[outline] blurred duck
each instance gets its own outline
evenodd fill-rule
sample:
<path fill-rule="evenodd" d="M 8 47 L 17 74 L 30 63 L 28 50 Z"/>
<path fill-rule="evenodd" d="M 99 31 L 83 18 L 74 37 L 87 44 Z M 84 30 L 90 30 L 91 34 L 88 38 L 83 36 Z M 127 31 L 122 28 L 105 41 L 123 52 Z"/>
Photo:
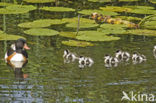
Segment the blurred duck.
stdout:
<path fill-rule="evenodd" d="M 117 58 L 116 57 L 112 57 L 107 54 L 104 56 L 105 67 L 117 67 L 119 62 Z"/>
<path fill-rule="evenodd" d="M 70 52 L 67 48 L 65 51 L 64 49 L 64 53 L 63 57 L 65 61 L 63 62 L 67 63 L 74 62 L 77 58 L 75 54 Z"/>
<path fill-rule="evenodd" d="M 91 67 L 94 63 L 93 59 L 89 57 L 85 57 L 85 65 L 88 65 L 86 66 Z"/>
<path fill-rule="evenodd" d="M 110 64 L 110 60 L 111 56 L 110 57 L 107 53 L 104 57 L 104 63 L 106 64 Z"/>
<path fill-rule="evenodd" d="M 86 61 L 84 56 L 80 56 L 79 59 L 79 66 L 80 68 L 84 68 L 85 66 L 85 61 Z"/>
<path fill-rule="evenodd" d="M 27 61 L 28 55 L 26 51 L 27 50 L 31 49 L 28 47 L 25 39 L 19 38 L 21 39 L 16 40 L 14 44 L 12 44 L 10 48 L 5 54 L 5 60 L 6 62 L 11 61 L 16 61 L 20 62 L 23 61 Z"/>
<path fill-rule="evenodd" d="M 129 53 L 125 51 L 117 50 L 115 56 L 119 61 L 123 61 L 121 60 L 125 61 L 128 61 L 130 57 L 130 54 Z"/>
<path fill-rule="evenodd" d="M 122 59 L 122 51 L 121 50 L 117 50 L 115 54 L 115 56 L 120 62 Z"/>
<path fill-rule="evenodd" d="M 153 50 L 153 54 L 156 59 L 156 46 L 154 46 Z"/>
<path fill-rule="evenodd" d="M 134 52 L 132 56 L 132 60 L 134 64 L 141 63 L 145 61 L 146 61 L 146 56 L 142 54 L 137 54 L 139 53 Z"/>
<path fill-rule="evenodd" d="M 122 52 L 122 60 L 127 61 L 129 61 L 130 55 L 129 53 L 125 51 L 126 52 Z"/>

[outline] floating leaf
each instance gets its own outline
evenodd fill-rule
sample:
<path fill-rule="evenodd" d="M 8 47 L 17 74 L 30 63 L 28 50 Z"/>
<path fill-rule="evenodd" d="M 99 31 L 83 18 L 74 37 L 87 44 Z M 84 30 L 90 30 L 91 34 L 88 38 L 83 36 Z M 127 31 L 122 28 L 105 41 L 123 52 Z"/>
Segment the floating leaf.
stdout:
<path fill-rule="evenodd" d="M 75 9 L 64 7 L 44 7 L 40 9 L 43 10 L 56 12 L 68 12 L 75 11 Z"/>
<path fill-rule="evenodd" d="M 111 2 L 113 0 L 87 0 L 90 2 Z"/>
<path fill-rule="evenodd" d="M 36 20 L 32 22 L 29 22 L 18 24 L 19 27 L 28 28 L 34 28 L 47 27 L 51 25 L 62 24 L 66 22 L 58 19 L 39 19 L 41 20 Z"/>
<path fill-rule="evenodd" d="M 24 0 L 25 2 L 32 3 L 46 3 L 55 2 L 55 0 Z"/>
<path fill-rule="evenodd" d="M 102 27 L 98 29 L 99 32 L 103 32 L 109 34 L 121 34 L 126 32 L 125 28 L 124 30 L 125 25 L 117 24 L 103 24 L 99 27 Z"/>
<path fill-rule="evenodd" d="M 94 20 L 84 18 L 80 18 L 79 24 L 79 28 L 89 28 L 98 26 L 100 24 L 96 24 Z M 66 27 L 77 28 L 78 24 L 78 18 L 66 18 L 62 19 L 62 21 L 69 22 L 69 24 L 66 24 Z"/>
<path fill-rule="evenodd" d="M 130 8 L 125 7 L 111 6 L 107 6 L 105 7 L 100 7 L 100 9 L 106 11 L 119 12 L 129 12 L 133 10 Z"/>
<path fill-rule="evenodd" d="M 133 30 L 129 30 L 125 33 L 128 34 L 140 35 L 151 36 L 156 36 L 156 34 L 155 30 L 141 29 L 137 29 Z"/>
<path fill-rule="evenodd" d="M 156 21 L 147 21 L 147 23 L 146 21 L 142 27 L 148 29 L 156 29 Z"/>
<path fill-rule="evenodd" d="M 91 10 L 83 10 L 78 12 L 78 13 L 86 15 L 90 15 L 95 12 L 99 14 L 106 15 L 107 16 L 111 16 L 118 15 L 118 13 L 110 11 L 98 10 L 93 10 L 89 9 Z"/>
<path fill-rule="evenodd" d="M 16 35 L 7 34 L 2 31 L 0 31 L 0 40 L 16 40 L 20 38 L 24 38 L 25 39 L 24 37 Z"/>
<path fill-rule="evenodd" d="M 116 16 L 116 17 L 124 20 L 133 21 L 139 21 L 143 19 L 141 18 L 129 16 Z"/>
<path fill-rule="evenodd" d="M 119 2 L 130 2 L 137 1 L 139 0 L 119 0 Z"/>
<path fill-rule="evenodd" d="M 0 2 L 0 6 L 8 6 L 13 5 L 15 4 L 3 2 Z"/>
<path fill-rule="evenodd" d="M 37 8 L 31 5 L 10 5 L 12 6 L 8 6 L 5 8 L 1 8 L 0 10 L 0 14 L 17 14 L 26 13 L 32 10 L 35 10 Z"/>
<path fill-rule="evenodd" d="M 93 44 L 89 42 L 82 41 L 70 40 L 68 41 L 62 41 L 62 44 L 70 46 L 74 46 L 81 47 L 93 46 Z"/>
<path fill-rule="evenodd" d="M 154 4 L 156 4 L 156 0 L 150 0 L 148 1 Z"/>
<path fill-rule="evenodd" d="M 119 37 L 107 36 L 106 33 L 104 33 L 96 31 L 80 31 L 77 37 L 75 38 L 79 40 L 93 41 L 108 41 L 119 40 L 120 38 Z"/>
<path fill-rule="evenodd" d="M 34 28 L 32 29 L 31 29 L 24 31 L 24 33 L 35 36 L 53 36 L 59 34 L 59 32 L 54 30 L 48 29 L 38 28 Z"/>
<path fill-rule="evenodd" d="M 75 38 L 76 38 L 76 32 L 60 32 L 60 34 L 59 35 L 64 37 Z"/>

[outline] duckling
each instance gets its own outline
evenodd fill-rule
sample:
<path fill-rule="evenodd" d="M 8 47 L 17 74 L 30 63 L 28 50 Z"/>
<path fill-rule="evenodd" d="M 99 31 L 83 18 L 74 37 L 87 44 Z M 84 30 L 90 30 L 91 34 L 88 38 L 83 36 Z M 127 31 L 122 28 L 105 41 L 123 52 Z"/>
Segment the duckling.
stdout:
<path fill-rule="evenodd" d="M 117 58 L 115 57 L 110 57 L 109 61 L 110 61 L 111 64 L 114 64 L 119 62 Z"/>
<path fill-rule="evenodd" d="M 122 51 L 121 50 L 117 50 L 115 54 L 115 56 L 120 62 L 122 59 Z"/>
<path fill-rule="evenodd" d="M 129 61 L 130 55 L 128 52 L 122 52 L 122 60 L 127 61 Z"/>
<path fill-rule="evenodd" d="M 80 56 L 79 59 L 79 66 L 80 68 L 84 68 L 85 66 L 85 57 L 84 56 Z"/>
<path fill-rule="evenodd" d="M 156 44 L 153 49 L 153 54 L 156 59 Z"/>
<path fill-rule="evenodd" d="M 63 62 L 67 63 L 74 62 L 77 58 L 75 54 L 70 52 L 67 48 L 65 51 L 64 49 L 64 53 L 63 57 L 65 61 Z"/>
<path fill-rule="evenodd" d="M 104 62 L 105 64 L 109 64 L 110 62 L 111 55 L 110 57 L 107 53 L 104 57 Z"/>
<path fill-rule="evenodd" d="M 135 51 L 132 56 L 132 60 L 134 64 L 141 63 L 144 61 L 146 61 L 146 59 L 145 55 L 136 53 Z"/>
<path fill-rule="evenodd" d="M 86 57 L 85 60 L 85 65 L 88 65 L 86 66 L 91 67 L 94 63 L 93 59 L 89 57 Z"/>

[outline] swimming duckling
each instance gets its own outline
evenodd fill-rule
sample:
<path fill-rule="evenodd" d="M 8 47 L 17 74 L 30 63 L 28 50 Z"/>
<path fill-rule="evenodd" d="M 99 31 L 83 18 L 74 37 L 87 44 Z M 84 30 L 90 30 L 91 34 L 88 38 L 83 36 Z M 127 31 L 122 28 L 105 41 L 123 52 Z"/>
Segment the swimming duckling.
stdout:
<path fill-rule="evenodd" d="M 129 61 L 130 55 L 129 53 L 125 51 L 126 52 L 122 52 L 122 60 L 127 61 Z"/>
<path fill-rule="evenodd" d="M 135 51 L 132 56 L 132 60 L 134 64 L 141 63 L 144 61 L 146 61 L 146 59 L 145 55 L 136 53 Z"/>
<path fill-rule="evenodd" d="M 109 61 L 110 61 L 111 64 L 114 64 L 119 62 L 117 58 L 115 57 L 110 57 Z"/>
<path fill-rule="evenodd" d="M 94 63 L 93 59 L 89 57 L 86 57 L 85 60 L 85 65 L 88 65 L 86 66 L 91 67 Z"/>
<path fill-rule="evenodd" d="M 104 63 L 109 64 L 110 62 L 111 55 L 110 57 L 107 53 L 104 57 Z"/>
<path fill-rule="evenodd" d="M 153 49 L 153 54 L 156 59 L 156 44 Z"/>
<path fill-rule="evenodd" d="M 115 56 L 120 62 L 122 59 L 122 51 L 121 50 L 117 50 L 115 54 Z"/>
<path fill-rule="evenodd" d="M 65 64 L 66 63 L 74 62 L 77 58 L 78 59 L 74 53 L 72 53 L 67 49 L 65 50 L 64 51 L 64 55 L 63 56 Z"/>
<path fill-rule="evenodd" d="M 79 59 L 79 66 L 80 68 L 84 68 L 85 66 L 85 57 L 84 56 L 80 56 Z"/>

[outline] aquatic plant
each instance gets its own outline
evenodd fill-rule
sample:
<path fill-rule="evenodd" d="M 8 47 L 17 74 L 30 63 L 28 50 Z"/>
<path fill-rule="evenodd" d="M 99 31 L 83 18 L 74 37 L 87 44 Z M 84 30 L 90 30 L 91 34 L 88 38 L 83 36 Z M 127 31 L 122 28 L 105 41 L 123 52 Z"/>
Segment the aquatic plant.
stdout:
<path fill-rule="evenodd" d="M 62 44 L 70 46 L 82 47 L 93 46 L 95 45 L 89 42 L 83 41 L 69 40 L 67 41 L 62 41 Z"/>
<path fill-rule="evenodd" d="M 36 36 L 53 36 L 59 34 L 59 32 L 55 30 L 50 29 L 38 28 L 31 28 L 33 29 L 26 30 L 23 32 L 29 35 Z"/>
<path fill-rule="evenodd" d="M 105 7 L 100 7 L 100 9 L 106 11 L 119 12 L 128 12 L 132 11 L 132 9 L 127 7 L 123 7 L 115 6 L 107 6 Z"/>
<path fill-rule="evenodd" d="M 111 2 L 113 0 L 87 0 L 90 2 L 101 2 L 99 3 L 106 2 Z"/>
<path fill-rule="evenodd" d="M 55 0 L 22 0 L 29 3 L 46 3 L 55 2 Z"/>
<path fill-rule="evenodd" d="M 129 30 L 126 32 L 124 33 L 127 34 L 139 35 L 152 36 L 156 36 L 156 34 L 155 30 L 141 29 L 136 29 L 134 30 Z"/>
<path fill-rule="evenodd" d="M 37 8 L 31 5 L 9 5 L 11 6 L 7 6 L 6 8 L 0 8 L 0 14 L 16 14 L 27 13 L 28 12 L 36 9 Z"/>
<path fill-rule="evenodd" d="M 52 25 L 56 25 L 65 23 L 66 22 L 59 19 L 39 19 L 41 20 L 36 20 L 32 22 L 27 22 L 18 24 L 19 27 L 26 28 L 36 28 L 47 27 Z"/>
<path fill-rule="evenodd" d="M 80 40 L 93 41 L 109 41 L 118 40 L 121 38 L 119 37 L 109 36 L 105 35 L 108 33 L 106 33 L 95 31 L 80 31 L 78 35 L 77 37 L 76 35 L 76 39 Z"/>
<path fill-rule="evenodd" d="M 94 10 L 88 9 L 90 10 L 83 10 L 78 12 L 78 13 L 86 15 L 90 15 L 95 12 L 99 14 L 105 15 L 108 16 L 113 16 L 118 15 L 118 13 L 110 11 L 101 10 L 97 10 L 93 9 Z"/>
<path fill-rule="evenodd" d="M 75 11 L 75 9 L 64 7 L 44 7 L 39 9 L 47 11 L 60 12 L 70 12 Z"/>
<path fill-rule="evenodd" d="M 2 31 L 0 31 L 0 41 L 3 40 L 16 40 L 20 38 L 24 38 L 25 39 L 24 37 L 16 35 L 8 34 L 7 34 Z"/>
<path fill-rule="evenodd" d="M 15 4 L 3 2 L 0 2 L 0 7 L 2 6 L 6 7 L 5 6 L 15 5 Z"/>
<path fill-rule="evenodd" d="M 59 35 L 65 37 L 72 38 L 76 38 L 76 32 L 60 32 Z"/>

